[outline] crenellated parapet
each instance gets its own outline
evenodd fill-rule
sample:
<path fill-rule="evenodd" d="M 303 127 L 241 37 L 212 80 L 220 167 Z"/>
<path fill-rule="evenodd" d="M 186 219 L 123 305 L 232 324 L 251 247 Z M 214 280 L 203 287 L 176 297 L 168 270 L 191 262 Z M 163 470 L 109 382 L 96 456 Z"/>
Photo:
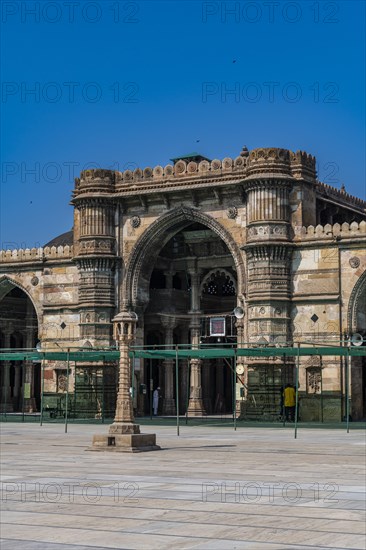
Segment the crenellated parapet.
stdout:
<path fill-rule="evenodd" d="M 65 245 L 67 246 L 51 247 L 45 247 L 8 250 L 0 250 L 0 263 L 4 264 L 18 262 L 20 263 L 25 262 L 42 262 L 54 260 L 72 259 L 73 255 L 73 246 Z"/>
<path fill-rule="evenodd" d="M 161 186 L 177 186 L 200 180 L 208 182 L 232 179 L 238 180 L 253 179 L 253 177 L 266 175 L 270 177 L 278 176 L 280 178 L 300 179 L 304 178 L 315 183 L 315 157 L 300 151 L 294 153 L 286 149 L 272 148 L 261 148 L 255 149 L 249 152 L 245 147 L 240 155 L 234 158 L 215 159 L 211 161 L 205 160 L 198 162 L 193 161 L 179 160 L 173 165 L 138 168 L 134 170 L 117 171 L 96 169 L 84 170 L 81 174 L 80 179 L 75 180 L 74 200 L 82 196 L 110 194 L 127 194 L 148 188 L 152 190 Z"/>
<path fill-rule="evenodd" d="M 359 237 L 366 238 L 366 221 L 361 221 L 360 223 L 354 222 L 350 224 L 346 222 L 342 224 L 337 223 L 332 225 L 330 224 L 313 226 L 301 227 L 295 229 L 294 241 L 330 240 L 330 241 L 335 239 L 339 240 Z"/>
<path fill-rule="evenodd" d="M 89 214 L 82 213 L 89 208 L 112 208 L 116 201 L 131 198 L 135 200 L 144 196 L 163 193 L 166 201 L 166 193 L 186 192 L 204 190 L 215 185 L 216 190 L 221 187 L 240 186 L 243 192 L 253 191 L 258 203 L 264 199 L 265 206 L 273 220 L 284 219 L 284 212 L 276 212 L 275 206 L 278 201 L 283 205 L 290 201 L 295 209 L 294 201 L 302 202 L 304 210 L 303 217 L 300 223 L 312 223 L 314 219 L 306 212 L 315 211 L 317 197 L 327 200 L 341 206 L 355 207 L 360 211 L 366 212 L 366 202 L 347 193 L 343 189 L 339 190 L 319 182 L 316 173 L 316 160 L 314 156 L 303 151 L 294 152 L 283 148 L 259 148 L 248 151 L 245 147 L 237 157 L 211 160 L 206 159 L 200 160 L 179 159 L 173 164 L 119 171 L 95 169 L 81 171 L 80 179 L 76 179 L 72 202 L 84 217 L 90 218 Z M 307 200 L 296 198 L 299 191 L 299 186 L 303 186 L 304 196 Z M 80 228 L 88 231 L 88 224 L 83 219 Z"/>
<path fill-rule="evenodd" d="M 366 216 L 366 201 L 358 197 L 353 196 L 348 193 L 343 189 L 339 189 L 318 181 L 316 185 L 317 190 L 317 194 L 324 198 L 332 198 L 338 201 L 343 201 L 348 204 L 353 204 L 358 207 L 364 210 Z"/>
<path fill-rule="evenodd" d="M 298 151 L 294 153 L 291 151 L 290 156 L 291 168 L 292 176 L 296 179 L 304 180 L 313 183 L 316 179 L 316 158 L 312 155 L 302 151 Z"/>

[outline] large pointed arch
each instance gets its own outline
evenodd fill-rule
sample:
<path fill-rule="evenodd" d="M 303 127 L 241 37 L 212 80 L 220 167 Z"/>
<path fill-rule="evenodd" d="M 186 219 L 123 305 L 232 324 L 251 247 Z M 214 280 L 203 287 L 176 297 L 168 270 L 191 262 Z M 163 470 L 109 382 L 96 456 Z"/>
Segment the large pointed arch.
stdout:
<path fill-rule="evenodd" d="M 217 220 L 199 210 L 182 206 L 169 212 L 153 222 L 136 243 L 126 268 L 123 286 L 123 299 L 122 308 L 136 307 L 146 302 L 146 297 L 148 293 L 148 277 L 144 277 L 145 273 L 150 273 L 151 267 L 156 256 L 156 250 L 160 251 L 165 245 L 176 233 L 195 222 L 202 224 L 219 236 L 227 246 L 233 258 L 237 274 L 238 286 L 237 291 L 238 299 L 242 300 L 245 293 L 245 282 L 243 257 L 239 247 L 228 230 L 223 227 Z"/>
<path fill-rule="evenodd" d="M 38 325 L 40 328 L 41 312 L 33 297 L 25 287 L 20 283 L 7 275 L 0 276 L 0 303 L 4 297 L 14 288 L 18 288 L 25 293 L 26 296 L 28 297 L 32 304 L 36 313 Z"/>
<path fill-rule="evenodd" d="M 357 326 L 357 317 L 361 307 L 361 300 L 366 294 L 366 271 L 364 271 L 358 280 L 353 289 L 350 297 L 348 311 L 348 322 L 349 332 L 353 333 L 354 332 L 361 328 Z"/>

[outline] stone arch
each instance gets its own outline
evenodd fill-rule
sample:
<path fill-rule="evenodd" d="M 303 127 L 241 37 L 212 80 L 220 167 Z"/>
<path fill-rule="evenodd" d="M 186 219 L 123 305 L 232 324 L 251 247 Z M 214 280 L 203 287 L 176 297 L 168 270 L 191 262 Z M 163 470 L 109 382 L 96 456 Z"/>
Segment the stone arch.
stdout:
<path fill-rule="evenodd" d="M 215 232 L 224 242 L 228 248 L 234 260 L 235 266 L 237 273 L 237 295 L 239 300 L 243 300 L 245 284 L 244 268 L 243 257 L 239 247 L 234 240 L 229 231 L 222 226 L 219 222 L 208 215 L 198 210 L 182 206 L 167 213 L 156 220 L 150 226 L 141 236 L 134 247 L 126 267 L 126 272 L 123 285 L 123 299 L 122 308 L 125 309 L 138 307 L 141 303 L 138 294 L 141 281 L 141 274 L 144 266 L 151 265 L 155 249 L 161 250 L 170 239 L 180 230 L 194 222 L 200 223 Z M 142 291 L 148 292 L 148 288 L 142 288 Z"/>
<path fill-rule="evenodd" d="M 357 329 L 357 313 L 359 312 L 360 304 L 361 297 L 366 294 L 366 271 L 364 271 L 358 280 L 354 287 L 350 296 L 349 304 L 348 309 L 348 328 L 349 332 L 354 333 Z"/>
<path fill-rule="evenodd" d="M 39 331 L 41 324 L 41 319 L 42 315 L 39 306 L 35 301 L 33 296 L 29 292 L 22 284 L 10 277 L 6 275 L 0 277 L 0 303 L 4 297 L 15 287 L 19 288 L 20 290 L 24 292 L 31 302 L 33 306 L 36 313 Z"/>

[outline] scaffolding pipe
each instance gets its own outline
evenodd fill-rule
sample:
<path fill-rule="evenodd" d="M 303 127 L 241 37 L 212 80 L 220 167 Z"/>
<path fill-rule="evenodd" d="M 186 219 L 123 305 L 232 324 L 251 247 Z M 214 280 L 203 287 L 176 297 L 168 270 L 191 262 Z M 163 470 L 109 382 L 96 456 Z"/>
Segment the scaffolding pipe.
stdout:
<path fill-rule="evenodd" d="M 347 363 L 346 368 L 346 375 L 347 373 L 346 380 L 346 430 L 348 434 L 349 432 L 349 426 L 350 404 L 350 374 L 351 356 L 349 352 L 350 348 L 350 346 L 348 349 Z M 351 345 L 351 342 L 349 342 L 349 346 Z"/>
<path fill-rule="evenodd" d="M 297 439 L 297 434 L 298 414 L 298 393 L 299 377 L 300 357 L 300 342 L 298 342 L 297 347 L 298 345 L 297 351 L 296 372 L 295 393 L 295 423 L 294 438 Z"/>
<path fill-rule="evenodd" d="M 43 424 L 43 420 L 44 402 L 44 378 L 45 380 L 44 373 L 45 367 L 44 362 L 45 364 L 44 358 L 41 362 L 41 401 L 40 410 L 40 426 L 44 425 Z"/>
<path fill-rule="evenodd" d="M 65 410 L 65 433 L 67 433 L 68 427 L 68 415 L 69 395 L 69 383 L 70 367 L 69 362 L 70 364 L 70 348 L 68 348 L 67 351 L 67 376 L 66 389 Z"/>
<path fill-rule="evenodd" d="M 180 426 L 179 421 L 180 423 L 179 412 L 179 382 L 178 375 L 179 377 L 178 360 L 178 349 L 176 346 L 175 370 L 176 372 L 176 411 L 177 431 L 177 436 L 181 435 L 180 434 Z"/>

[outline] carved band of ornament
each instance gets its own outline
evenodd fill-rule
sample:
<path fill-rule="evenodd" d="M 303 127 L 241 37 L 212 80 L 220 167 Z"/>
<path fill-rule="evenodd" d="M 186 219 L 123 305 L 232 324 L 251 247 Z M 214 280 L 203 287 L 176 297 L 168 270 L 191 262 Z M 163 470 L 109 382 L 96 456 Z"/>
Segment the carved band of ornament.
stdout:
<path fill-rule="evenodd" d="M 91 240 L 80 240 L 80 250 L 82 253 L 90 251 L 91 252 L 95 250 L 103 251 L 108 252 L 114 252 L 115 246 L 115 241 L 111 239 L 93 239 Z"/>
<path fill-rule="evenodd" d="M 130 223 L 133 228 L 138 228 L 141 224 L 141 220 L 139 216 L 137 215 L 130 217 Z"/>
<path fill-rule="evenodd" d="M 254 191 L 258 189 L 264 189 L 273 191 L 277 191 L 279 189 L 283 189 L 288 190 L 292 187 L 293 183 L 292 179 L 284 178 L 279 179 L 271 178 L 272 179 L 264 178 L 251 178 L 247 177 L 243 182 L 246 192 Z"/>
<path fill-rule="evenodd" d="M 91 198 L 87 197 L 89 198 L 80 198 L 77 202 L 75 206 L 78 210 L 84 210 L 85 208 L 96 207 L 103 207 L 105 208 L 113 211 L 113 203 L 111 198 L 107 197 L 96 197 Z"/>
<path fill-rule="evenodd" d="M 76 258 L 76 263 L 79 269 L 83 271 L 92 271 L 90 272 L 99 271 L 110 271 L 114 267 L 115 263 L 115 258 Z"/>
<path fill-rule="evenodd" d="M 291 257 L 291 247 L 284 247 L 280 245 L 272 245 L 263 244 L 265 245 L 257 246 L 253 247 L 246 250 L 249 261 L 253 262 L 258 261 L 286 261 L 290 261 Z"/>
<path fill-rule="evenodd" d="M 258 237 L 271 235 L 278 236 L 283 236 L 287 237 L 289 233 L 289 229 L 287 225 L 276 225 L 268 224 L 270 225 L 254 226 L 250 226 L 247 230 L 248 237 L 252 238 L 253 237 L 260 236 Z"/>
<path fill-rule="evenodd" d="M 97 179 L 105 181 L 112 181 L 114 180 L 115 172 L 110 170 L 104 169 L 98 169 L 92 168 L 94 169 L 87 169 L 82 171 L 80 175 L 80 179 L 88 179 L 92 180 Z"/>
<path fill-rule="evenodd" d="M 359 267 L 360 265 L 360 258 L 355 256 L 356 257 L 352 257 L 349 261 L 350 266 L 355 269 Z"/>

